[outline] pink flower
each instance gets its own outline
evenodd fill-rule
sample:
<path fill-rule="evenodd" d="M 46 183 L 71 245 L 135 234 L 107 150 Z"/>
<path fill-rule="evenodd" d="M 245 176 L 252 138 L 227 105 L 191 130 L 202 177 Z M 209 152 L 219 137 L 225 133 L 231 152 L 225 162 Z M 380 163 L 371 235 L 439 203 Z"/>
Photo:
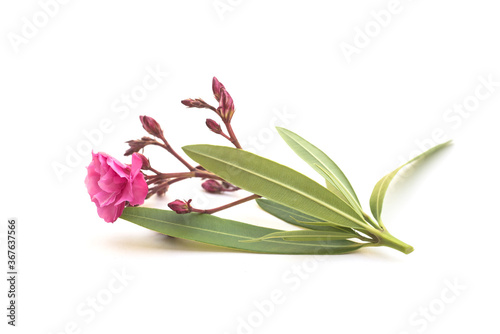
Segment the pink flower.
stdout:
<path fill-rule="evenodd" d="M 114 222 L 122 213 L 127 202 L 133 205 L 138 205 L 143 204 L 148 192 L 148 186 L 145 181 L 144 176 L 140 171 L 143 162 L 140 156 L 134 153 L 132 156 L 132 165 L 126 165 L 112 157 L 104 153 L 92 153 L 92 161 L 87 168 L 88 172 L 85 181 L 87 189 L 92 201 L 96 204 L 99 217 L 103 218 L 107 222 Z"/>

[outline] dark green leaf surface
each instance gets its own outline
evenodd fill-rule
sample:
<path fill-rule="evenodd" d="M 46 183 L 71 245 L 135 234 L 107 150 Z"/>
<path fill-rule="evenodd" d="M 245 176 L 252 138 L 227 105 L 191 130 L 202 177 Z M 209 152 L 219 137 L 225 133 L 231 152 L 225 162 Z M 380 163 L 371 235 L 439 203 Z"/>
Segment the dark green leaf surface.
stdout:
<path fill-rule="evenodd" d="M 328 221 L 340 226 L 362 229 L 366 228 L 367 224 L 354 209 L 327 189 L 304 175 L 288 167 L 246 151 L 223 146 L 207 145 L 193 145 L 182 147 L 186 154 L 205 168 L 231 183 L 241 188 L 322 220 Z"/>

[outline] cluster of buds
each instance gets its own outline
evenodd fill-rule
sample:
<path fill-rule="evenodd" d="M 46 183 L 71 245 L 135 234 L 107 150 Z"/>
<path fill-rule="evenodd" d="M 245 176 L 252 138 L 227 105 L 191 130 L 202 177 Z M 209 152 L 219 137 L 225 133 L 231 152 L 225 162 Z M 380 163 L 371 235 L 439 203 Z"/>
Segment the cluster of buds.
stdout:
<path fill-rule="evenodd" d="M 227 91 L 224 85 L 215 77 L 212 79 L 212 89 L 215 99 L 219 104 L 217 108 L 209 104 L 200 98 L 194 99 L 186 99 L 181 101 L 181 103 L 190 108 L 203 108 L 212 110 L 220 117 L 227 130 L 228 134 L 224 133 L 221 127 L 215 120 L 208 118 L 206 122 L 207 127 L 213 132 L 222 136 L 232 142 L 237 148 L 242 148 L 235 136 L 231 126 L 231 122 L 235 109 L 233 100 L 231 96 Z"/>
<path fill-rule="evenodd" d="M 130 140 L 126 142 L 129 146 L 125 153 L 126 156 L 134 154 L 142 160 L 142 167 L 141 169 L 148 187 L 147 198 L 156 195 L 162 196 L 167 192 L 170 186 L 174 183 L 191 178 L 196 177 L 203 179 L 201 186 L 207 193 L 217 194 L 236 191 L 240 189 L 224 180 L 200 166 L 194 167 L 181 157 L 171 146 L 166 139 L 162 128 L 156 120 L 148 116 L 140 116 L 140 120 L 145 131 L 154 138 L 146 136 L 136 140 Z M 212 89 L 215 98 L 219 104 L 217 108 L 209 104 L 200 98 L 194 99 L 186 99 L 181 101 L 182 104 L 190 108 L 200 108 L 212 110 L 219 116 L 226 129 L 227 135 L 219 123 L 210 118 L 206 119 L 206 124 L 209 130 L 224 137 L 228 140 L 237 148 L 242 149 L 231 126 L 231 121 L 235 110 L 233 100 L 223 84 L 214 77 L 212 83 Z M 145 148 L 151 145 L 160 146 L 166 150 L 184 165 L 189 170 L 183 172 L 163 173 L 152 167 L 149 159 L 141 153 Z M 231 207 L 231 203 L 219 208 L 207 210 L 196 209 L 191 206 L 191 199 L 187 200 L 174 200 L 167 205 L 174 211 L 180 214 L 193 212 L 212 213 L 224 208 Z M 238 203 L 242 203 L 241 199 Z"/>

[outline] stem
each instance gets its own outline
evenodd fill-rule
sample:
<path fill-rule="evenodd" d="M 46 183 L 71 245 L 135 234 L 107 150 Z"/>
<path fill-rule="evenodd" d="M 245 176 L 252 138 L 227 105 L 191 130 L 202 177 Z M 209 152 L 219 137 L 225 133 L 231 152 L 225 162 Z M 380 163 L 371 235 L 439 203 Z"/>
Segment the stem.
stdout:
<path fill-rule="evenodd" d="M 179 177 L 168 181 L 168 183 L 167 181 L 168 185 L 171 185 L 172 184 L 186 179 L 186 177 Z"/>
<path fill-rule="evenodd" d="M 153 172 L 158 175 L 162 173 L 158 171 L 157 170 L 150 166 L 149 169 Z"/>
<path fill-rule="evenodd" d="M 213 179 L 224 181 L 221 178 L 207 171 L 201 171 L 197 169 L 194 170 L 189 172 L 166 173 L 160 173 L 156 175 L 147 175 L 146 178 L 149 181 L 157 181 L 158 179 L 181 178 L 190 178 L 195 177 Z"/>
<path fill-rule="evenodd" d="M 234 132 L 230 123 L 231 122 L 224 122 L 230 138 L 228 138 L 233 144 L 236 148 L 241 149 L 243 149 L 242 148 Z"/>
<path fill-rule="evenodd" d="M 195 212 L 208 214 L 212 214 L 219 211 L 238 205 L 261 197 L 262 196 L 254 194 L 247 197 L 241 199 L 213 209 L 204 210 L 192 208 L 192 211 Z"/>
<path fill-rule="evenodd" d="M 156 145 L 157 145 L 162 147 L 168 151 L 171 154 L 178 160 L 187 167 L 190 171 L 194 171 L 196 169 L 193 167 L 178 154 L 175 151 L 170 145 L 164 137 L 163 136 L 160 138 L 163 142 L 163 144 L 156 141 L 151 144 Z"/>
<path fill-rule="evenodd" d="M 407 244 L 393 236 L 386 230 L 382 231 L 378 230 L 374 228 L 370 228 L 370 234 L 376 237 L 377 243 L 373 246 L 386 246 L 397 250 L 405 254 L 411 253 L 414 249 L 412 246 Z"/>
<path fill-rule="evenodd" d="M 228 140 L 232 142 L 233 142 L 232 139 L 223 132 L 221 131 L 219 134 Z"/>

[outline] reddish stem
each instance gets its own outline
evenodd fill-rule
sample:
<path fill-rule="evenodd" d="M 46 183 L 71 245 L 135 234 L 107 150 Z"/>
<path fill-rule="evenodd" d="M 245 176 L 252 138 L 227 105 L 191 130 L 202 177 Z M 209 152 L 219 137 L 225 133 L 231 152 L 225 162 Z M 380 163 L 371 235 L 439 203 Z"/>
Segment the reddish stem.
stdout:
<path fill-rule="evenodd" d="M 262 196 L 258 195 L 255 194 L 227 204 L 216 208 L 205 210 L 198 209 L 192 208 L 192 212 L 195 212 L 208 214 L 212 214 L 219 211 L 238 205 L 261 197 Z"/>
<path fill-rule="evenodd" d="M 174 150 L 163 136 L 160 138 L 163 142 L 163 144 L 156 141 L 151 144 L 156 145 L 157 145 L 164 148 L 178 160 L 187 167 L 190 171 L 194 171 L 196 169 L 193 167 L 184 159 Z"/>
<path fill-rule="evenodd" d="M 229 138 L 228 138 L 233 144 L 236 148 L 241 149 L 243 149 L 242 148 L 233 130 L 230 122 L 224 122 L 225 125 L 229 135 Z"/>

